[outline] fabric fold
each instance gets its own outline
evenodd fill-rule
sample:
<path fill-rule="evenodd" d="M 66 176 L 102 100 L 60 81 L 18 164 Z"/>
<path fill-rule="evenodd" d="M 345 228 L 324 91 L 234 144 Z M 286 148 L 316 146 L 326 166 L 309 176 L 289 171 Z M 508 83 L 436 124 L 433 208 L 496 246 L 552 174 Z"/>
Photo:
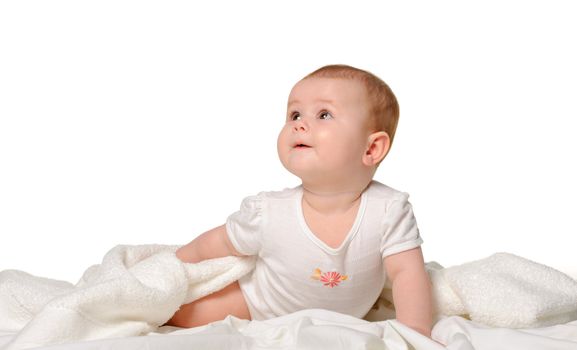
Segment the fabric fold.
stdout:
<path fill-rule="evenodd" d="M 207 260 L 197 264 L 182 263 L 174 254 L 178 246 L 143 245 L 139 246 L 116 246 L 105 255 L 101 264 L 88 268 L 76 285 L 35 277 L 20 271 L 5 271 L 0 273 L 0 315 L 0 327 L 7 325 L 12 329 L 22 327 L 17 335 L 3 350 L 23 349 L 75 341 L 139 335 L 150 333 L 168 321 L 180 306 L 219 290 L 248 273 L 254 266 L 254 258 L 229 257 Z"/>
<path fill-rule="evenodd" d="M 543 327 L 577 320 L 577 281 L 569 276 L 555 269 L 509 253 L 496 253 L 486 258 L 446 268 L 435 262 L 430 262 L 425 265 L 431 281 L 435 321 L 449 316 L 459 316 L 487 326 L 509 328 L 530 328 Z M 365 319 L 376 321 L 395 317 L 391 286 L 387 283 L 375 305 Z"/>
<path fill-rule="evenodd" d="M 0 272 L 0 329 L 20 332 L 1 350 L 16 350 L 79 341 L 141 335 L 156 331 L 183 305 L 219 290 L 250 272 L 254 268 L 255 257 L 227 257 L 208 260 L 195 264 L 184 263 L 175 256 L 176 246 L 152 245 L 114 247 L 105 255 L 101 264 L 89 267 L 76 285 L 66 282 L 36 277 L 21 271 L 9 270 Z M 508 253 L 498 253 L 484 259 L 446 268 L 435 262 L 426 263 L 426 268 L 431 280 L 435 315 L 435 321 L 451 316 L 460 316 L 489 327 L 520 328 L 543 327 L 577 320 L 577 281 L 555 269 Z M 381 321 L 395 318 L 391 284 L 387 282 L 372 310 L 364 318 L 368 321 Z"/>

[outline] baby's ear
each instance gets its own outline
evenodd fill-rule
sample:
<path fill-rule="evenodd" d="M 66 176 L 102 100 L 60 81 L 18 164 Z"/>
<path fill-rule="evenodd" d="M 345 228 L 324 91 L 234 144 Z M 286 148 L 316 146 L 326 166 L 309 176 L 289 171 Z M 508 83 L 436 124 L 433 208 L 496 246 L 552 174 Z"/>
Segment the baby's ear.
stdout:
<path fill-rule="evenodd" d="M 368 138 L 367 148 L 363 157 L 363 163 L 368 166 L 377 165 L 387 154 L 390 148 L 390 138 L 388 134 L 383 131 L 372 133 Z"/>

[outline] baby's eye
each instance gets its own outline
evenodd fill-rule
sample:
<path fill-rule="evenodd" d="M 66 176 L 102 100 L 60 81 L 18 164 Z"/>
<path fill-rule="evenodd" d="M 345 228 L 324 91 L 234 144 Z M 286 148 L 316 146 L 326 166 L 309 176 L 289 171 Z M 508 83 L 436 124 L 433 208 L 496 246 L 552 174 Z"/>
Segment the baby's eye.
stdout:
<path fill-rule="evenodd" d="M 323 112 L 321 112 L 321 114 L 319 116 L 320 119 L 332 119 L 333 117 L 330 112 L 325 111 Z"/>
<path fill-rule="evenodd" d="M 293 121 L 297 120 L 301 118 L 300 113 L 296 112 L 295 112 L 290 115 L 290 120 Z"/>

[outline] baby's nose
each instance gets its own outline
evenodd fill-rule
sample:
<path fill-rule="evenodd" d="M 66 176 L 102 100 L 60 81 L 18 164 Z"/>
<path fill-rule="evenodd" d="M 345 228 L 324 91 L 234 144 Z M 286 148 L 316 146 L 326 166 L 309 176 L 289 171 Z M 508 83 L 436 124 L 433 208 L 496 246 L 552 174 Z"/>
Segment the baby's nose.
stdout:
<path fill-rule="evenodd" d="M 299 120 L 294 121 L 293 128 L 293 130 L 297 132 L 301 131 L 303 132 L 308 130 L 308 125 L 301 119 Z"/>

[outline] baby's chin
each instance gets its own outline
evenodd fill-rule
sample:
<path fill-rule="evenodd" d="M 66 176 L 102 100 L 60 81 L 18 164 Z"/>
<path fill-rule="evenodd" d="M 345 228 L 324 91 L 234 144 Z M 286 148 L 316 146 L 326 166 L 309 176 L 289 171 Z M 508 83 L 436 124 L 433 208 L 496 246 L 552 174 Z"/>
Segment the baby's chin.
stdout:
<path fill-rule="evenodd" d="M 325 175 L 324 172 L 319 169 L 311 169 L 310 167 L 306 168 L 292 167 L 287 169 L 288 171 L 300 179 L 302 183 L 323 183 L 328 180 Z"/>
<path fill-rule="evenodd" d="M 303 166 L 300 164 L 287 164 L 283 162 L 283 167 L 291 173 L 302 180 L 310 177 L 313 176 L 314 172 L 308 167 Z"/>
<path fill-rule="evenodd" d="M 283 159 L 282 156 L 280 159 L 285 169 L 297 177 L 300 178 L 303 183 L 321 183 L 326 182 L 335 177 L 340 177 L 336 174 L 343 172 L 336 169 L 331 170 L 319 162 L 317 158 L 299 155 L 300 156 L 290 156 Z"/>

